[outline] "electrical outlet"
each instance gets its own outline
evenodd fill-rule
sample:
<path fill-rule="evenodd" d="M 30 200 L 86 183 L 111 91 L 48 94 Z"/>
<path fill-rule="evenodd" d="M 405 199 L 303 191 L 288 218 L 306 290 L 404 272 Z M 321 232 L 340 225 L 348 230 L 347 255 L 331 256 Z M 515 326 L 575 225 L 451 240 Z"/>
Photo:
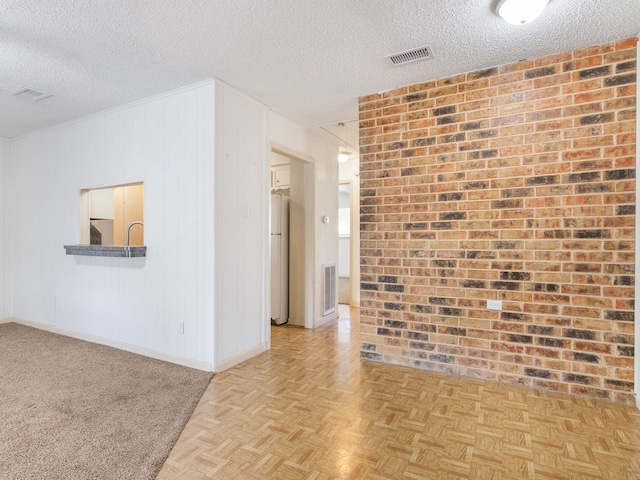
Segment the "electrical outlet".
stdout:
<path fill-rule="evenodd" d="M 179 321 L 178 324 L 178 334 L 184 334 L 184 321 Z"/>
<path fill-rule="evenodd" d="M 500 300 L 487 300 L 487 309 L 492 310 L 502 310 L 502 301 Z"/>

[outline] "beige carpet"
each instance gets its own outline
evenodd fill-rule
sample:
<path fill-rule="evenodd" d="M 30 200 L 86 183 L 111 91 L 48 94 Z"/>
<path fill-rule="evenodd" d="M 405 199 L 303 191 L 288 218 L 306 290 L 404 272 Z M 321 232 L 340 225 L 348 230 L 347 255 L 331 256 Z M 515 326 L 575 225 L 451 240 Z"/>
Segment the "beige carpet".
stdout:
<path fill-rule="evenodd" d="M 208 384 L 212 374 L 156 360 L 104 346 L 78 340 L 11 323 L 0 324 L 0 478 L 4 480 L 21 479 L 115 479 L 154 479 Z"/>

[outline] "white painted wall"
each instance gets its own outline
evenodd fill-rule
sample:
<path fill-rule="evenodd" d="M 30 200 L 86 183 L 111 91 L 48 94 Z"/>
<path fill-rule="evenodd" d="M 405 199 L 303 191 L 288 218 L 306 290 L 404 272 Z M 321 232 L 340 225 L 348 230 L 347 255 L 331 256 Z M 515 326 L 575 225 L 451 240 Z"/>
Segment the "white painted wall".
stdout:
<path fill-rule="evenodd" d="M 80 334 L 130 345 L 212 366 L 214 358 L 213 332 L 214 312 L 214 198 L 213 194 L 215 83 L 207 82 L 17 139 L 12 144 L 13 174 L 13 199 L 14 317 Z M 135 182 L 145 182 L 145 242 L 148 248 L 147 258 L 119 258 L 67 256 L 63 248 L 64 244 L 78 244 L 80 239 L 80 189 Z M 184 334 L 178 334 L 178 321 L 185 321 Z"/>
<path fill-rule="evenodd" d="M 337 311 L 324 317 L 322 306 L 322 265 L 333 263 L 337 266 L 338 256 L 338 225 L 337 221 L 338 207 L 338 163 L 337 158 L 338 148 L 312 132 L 270 111 L 268 117 L 268 139 L 271 145 L 277 145 L 297 154 L 299 158 L 313 162 L 313 200 L 314 206 L 309 213 L 310 217 L 308 237 L 313 238 L 313 275 L 310 295 L 313 295 L 313 317 L 310 322 L 305 322 L 306 327 L 315 327 L 339 316 Z M 329 224 L 322 224 L 322 218 L 326 214 L 330 219 Z"/>
<path fill-rule="evenodd" d="M 12 182 L 11 141 L 0 137 L 0 320 L 7 318 L 12 316 L 12 302 L 13 290 L 12 286 L 13 280 L 12 269 L 13 263 L 11 246 L 12 234 L 11 196 L 12 188 Z"/>
<path fill-rule="evenodd" d="M 157 355 L 220 371 L 269 347 L 268 302 L 268 253 L 269 145 L 272 140 L 313 160 L 313 173 L 305 187 L 313 206 L 305 234 L 311 238 L 309 262 L 311 275 L 309 310 L 312 328 L 338 315 L 322 316 L 322 265 L 337 262 L 337 209 L 338 167 L 335 147 L 306 129 L 267 111 L 264 107 L 222 83 L 210 81 L 19 138 L 0 142 L 0 181 L 3 188 L 0 207 L 3 296 L 0 313 L 45 328 Z M 80 243 L 80 190 L 143 181 L 145 189 L 145 242 L 148 248 L 146 258 L 66 256 L 63 245 Z M 323 214 L 332 218 L 328 226 L 320 222 Z M 178 334 L 178 322 L 184 321 L 184 334 Z"/>
<path fill-rule="evenodd" d="M 266 109 L 261 105 L 219 82 L 216 86 L 215 211 L 215 242 L 216 264 L 215 296 L 216 300 L 215 349 L 215 371 L 221 371 L 257 354 L 268 348 L 268 334 L 264 326 L 268 314 L 269 206 L 269 178 L 270 170 L 268 148 L 265 133 Z"/>
<path fill-rule="evenodd" d="M 313 226 L 313 206 L 314 202 L 313 173 L 314 167 L 313 163 L 300 160 L 295 158 L 290 160 L 290 196 L 289 251 L 289 324 L 293 325 L 313 327 L 314 283 L 314 249 Z"/>

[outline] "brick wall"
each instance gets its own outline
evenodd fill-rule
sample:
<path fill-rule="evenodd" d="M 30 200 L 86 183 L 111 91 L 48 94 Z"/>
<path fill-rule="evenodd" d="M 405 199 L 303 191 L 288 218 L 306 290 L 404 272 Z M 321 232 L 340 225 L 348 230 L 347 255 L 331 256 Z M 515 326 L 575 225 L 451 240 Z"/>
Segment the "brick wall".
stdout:
<path fill-rule="evenodd" d="M 633 399 L 636 77 L 636 38 L 414 85 L 360 98 L 361 262 L 361 358 L 631 403 Z M 487 300 L 502 300 L 502 311 L 487 310 Z"/>

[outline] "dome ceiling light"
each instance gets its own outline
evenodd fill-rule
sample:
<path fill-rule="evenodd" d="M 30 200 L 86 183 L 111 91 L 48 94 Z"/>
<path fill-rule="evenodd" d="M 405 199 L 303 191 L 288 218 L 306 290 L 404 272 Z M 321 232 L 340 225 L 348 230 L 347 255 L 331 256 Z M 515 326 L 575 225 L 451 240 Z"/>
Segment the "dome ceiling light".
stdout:
<path fill-rule="evenodd" d="M 496 10 L 499 16 L 509 23 L 515 25 L 522 25 L 530 22 L 539 16 L 549 2 L 549 0 L 502 0 L 497 6 Z"/>

